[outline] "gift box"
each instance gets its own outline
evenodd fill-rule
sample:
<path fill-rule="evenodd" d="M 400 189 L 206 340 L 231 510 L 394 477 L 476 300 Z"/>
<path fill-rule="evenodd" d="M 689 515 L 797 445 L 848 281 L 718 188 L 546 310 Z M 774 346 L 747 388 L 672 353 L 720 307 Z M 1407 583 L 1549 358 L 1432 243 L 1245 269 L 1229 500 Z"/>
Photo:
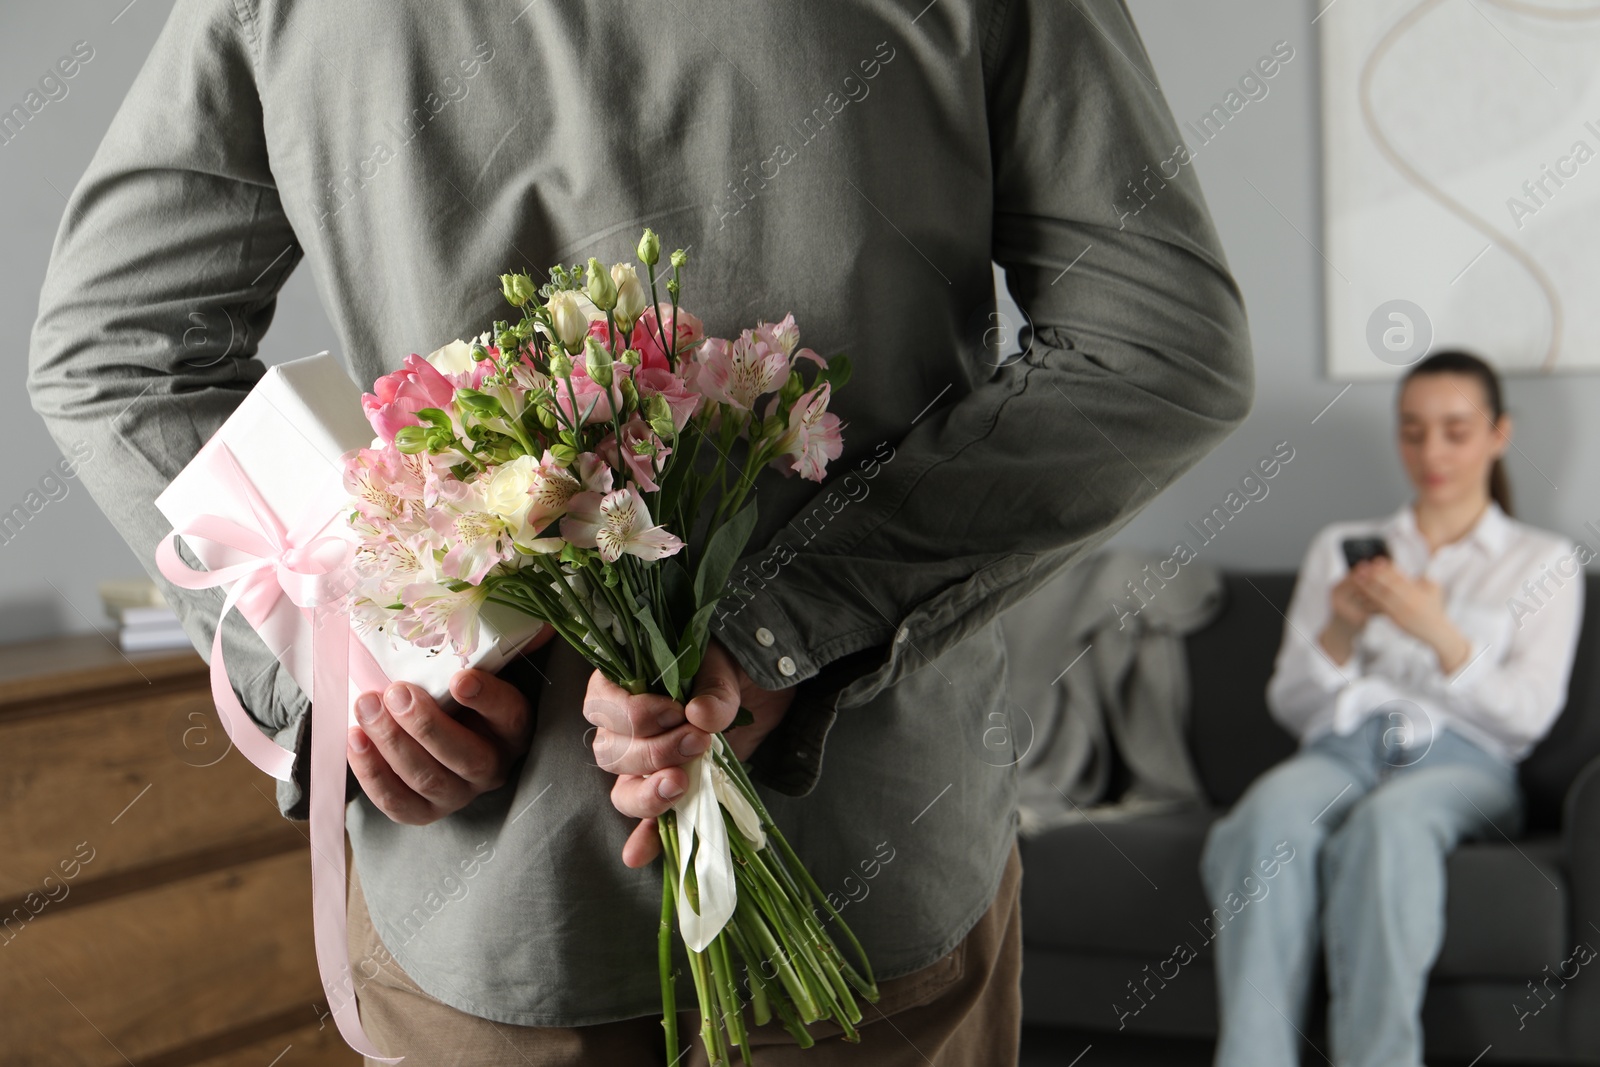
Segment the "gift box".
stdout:
<path fill-rule="evenodd" d="M 301 526 L 299 540 L 333 537 L 354 544 L 357 538 L 345 523 L 350 499 L 343 485 L 342 455 L 352 449 L 374 446 L 374 435 L 361 406 L 361 392 L 332 354 L 323 353 L 269 368 L 215 434 L 154 502 L 177 530 L 202 516 L 212 516 L 253 532 L 272 517 L 258 516 L 247 493 L 220 491 L 235 464 L 286 531 Z M 493 602 L 482 609 L 478 646 L 462 658 L 450 652 L 429 652 L 377 632 L 357 636 L 388 680 L 412 682 L 443 703 L 452 676 L 466 666 L 497 673 L 542 628 L 541 621 Z M 280 596 L 266 613 L 254 612 L 248 600 L 239 606 L 265 644 L 307 694 L 312 693 L 312 612 Z M 252 553 L 205 538 L 185 537 L 184 545 L 209 571 L 246 564 Z M 352 702 L 371 677 L 356 669 L 350 678 L 349 722 L 354 723 Z"/>

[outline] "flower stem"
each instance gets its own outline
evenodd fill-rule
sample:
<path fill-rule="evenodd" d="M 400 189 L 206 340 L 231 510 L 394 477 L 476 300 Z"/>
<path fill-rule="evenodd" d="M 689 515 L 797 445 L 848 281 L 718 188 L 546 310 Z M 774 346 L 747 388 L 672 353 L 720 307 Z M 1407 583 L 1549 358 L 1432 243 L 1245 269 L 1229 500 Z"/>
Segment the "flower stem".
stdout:
<path fill-rule="evenodd" d="M 662 1023 L 665 1033 L 668 1064 L 676 1063 L 680 1055 L 676 999 L 676 976 L 673 972 L 672 949 L 672 924 L 675 893 L 675 868 L 667 864 L 664 870 L 660 924 L 658 935 L 658 963 L 663 1001 L 663 1016 Z M 663 842 L 664 855 L 668 833 L 675 833 L 675 815 L 670 811 L 657 819 L 657 828 Z"/>

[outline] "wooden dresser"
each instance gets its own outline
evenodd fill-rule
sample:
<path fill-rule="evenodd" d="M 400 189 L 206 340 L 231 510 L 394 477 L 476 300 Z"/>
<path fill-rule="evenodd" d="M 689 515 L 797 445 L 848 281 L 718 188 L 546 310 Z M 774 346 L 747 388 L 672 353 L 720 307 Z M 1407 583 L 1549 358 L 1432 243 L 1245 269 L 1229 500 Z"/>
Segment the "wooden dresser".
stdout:
<path fill-rule="evenodd" d="M 213 709 L 206 666 L 194 652 L 124 654 L 99 635 L 0 646 L 0 1063 L 8 1067 L 333 1067 L 359 1067 L 362 1058 L 344 1046 L 327 1011 L 313 955 L 307 827 L 278 815 L 273 781 L 232 750 Z"/>

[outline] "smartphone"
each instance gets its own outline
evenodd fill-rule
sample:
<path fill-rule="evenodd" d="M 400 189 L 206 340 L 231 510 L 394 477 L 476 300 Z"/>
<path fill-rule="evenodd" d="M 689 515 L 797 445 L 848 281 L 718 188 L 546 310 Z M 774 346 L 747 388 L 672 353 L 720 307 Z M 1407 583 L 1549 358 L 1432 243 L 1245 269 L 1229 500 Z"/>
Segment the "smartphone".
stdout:
<path fill-rule="evenodd" d="M 1367 537 L 1347 538 L 1342 541 L 1342 547 L 1348 566 L 1353 568 L 1357 563 L 1379 557 L 1390 557 L 1387 547 L 1383 537 Z"/>

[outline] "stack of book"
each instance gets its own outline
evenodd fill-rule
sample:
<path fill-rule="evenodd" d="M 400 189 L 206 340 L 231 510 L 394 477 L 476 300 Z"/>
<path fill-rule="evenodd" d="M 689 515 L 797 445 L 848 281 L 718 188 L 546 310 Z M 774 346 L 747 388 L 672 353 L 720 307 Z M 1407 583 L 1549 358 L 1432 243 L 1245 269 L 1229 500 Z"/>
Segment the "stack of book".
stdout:
<path fill-rule="evenodd" d="M 99 589 L 108 616 L 118 627 L 120 648 L 125 651 L 143 651 L 191 648 L 192 643 L 172 608 L 166 603 L 159 589 L 149 579 L 108 581 L 100 584 Z"/>

